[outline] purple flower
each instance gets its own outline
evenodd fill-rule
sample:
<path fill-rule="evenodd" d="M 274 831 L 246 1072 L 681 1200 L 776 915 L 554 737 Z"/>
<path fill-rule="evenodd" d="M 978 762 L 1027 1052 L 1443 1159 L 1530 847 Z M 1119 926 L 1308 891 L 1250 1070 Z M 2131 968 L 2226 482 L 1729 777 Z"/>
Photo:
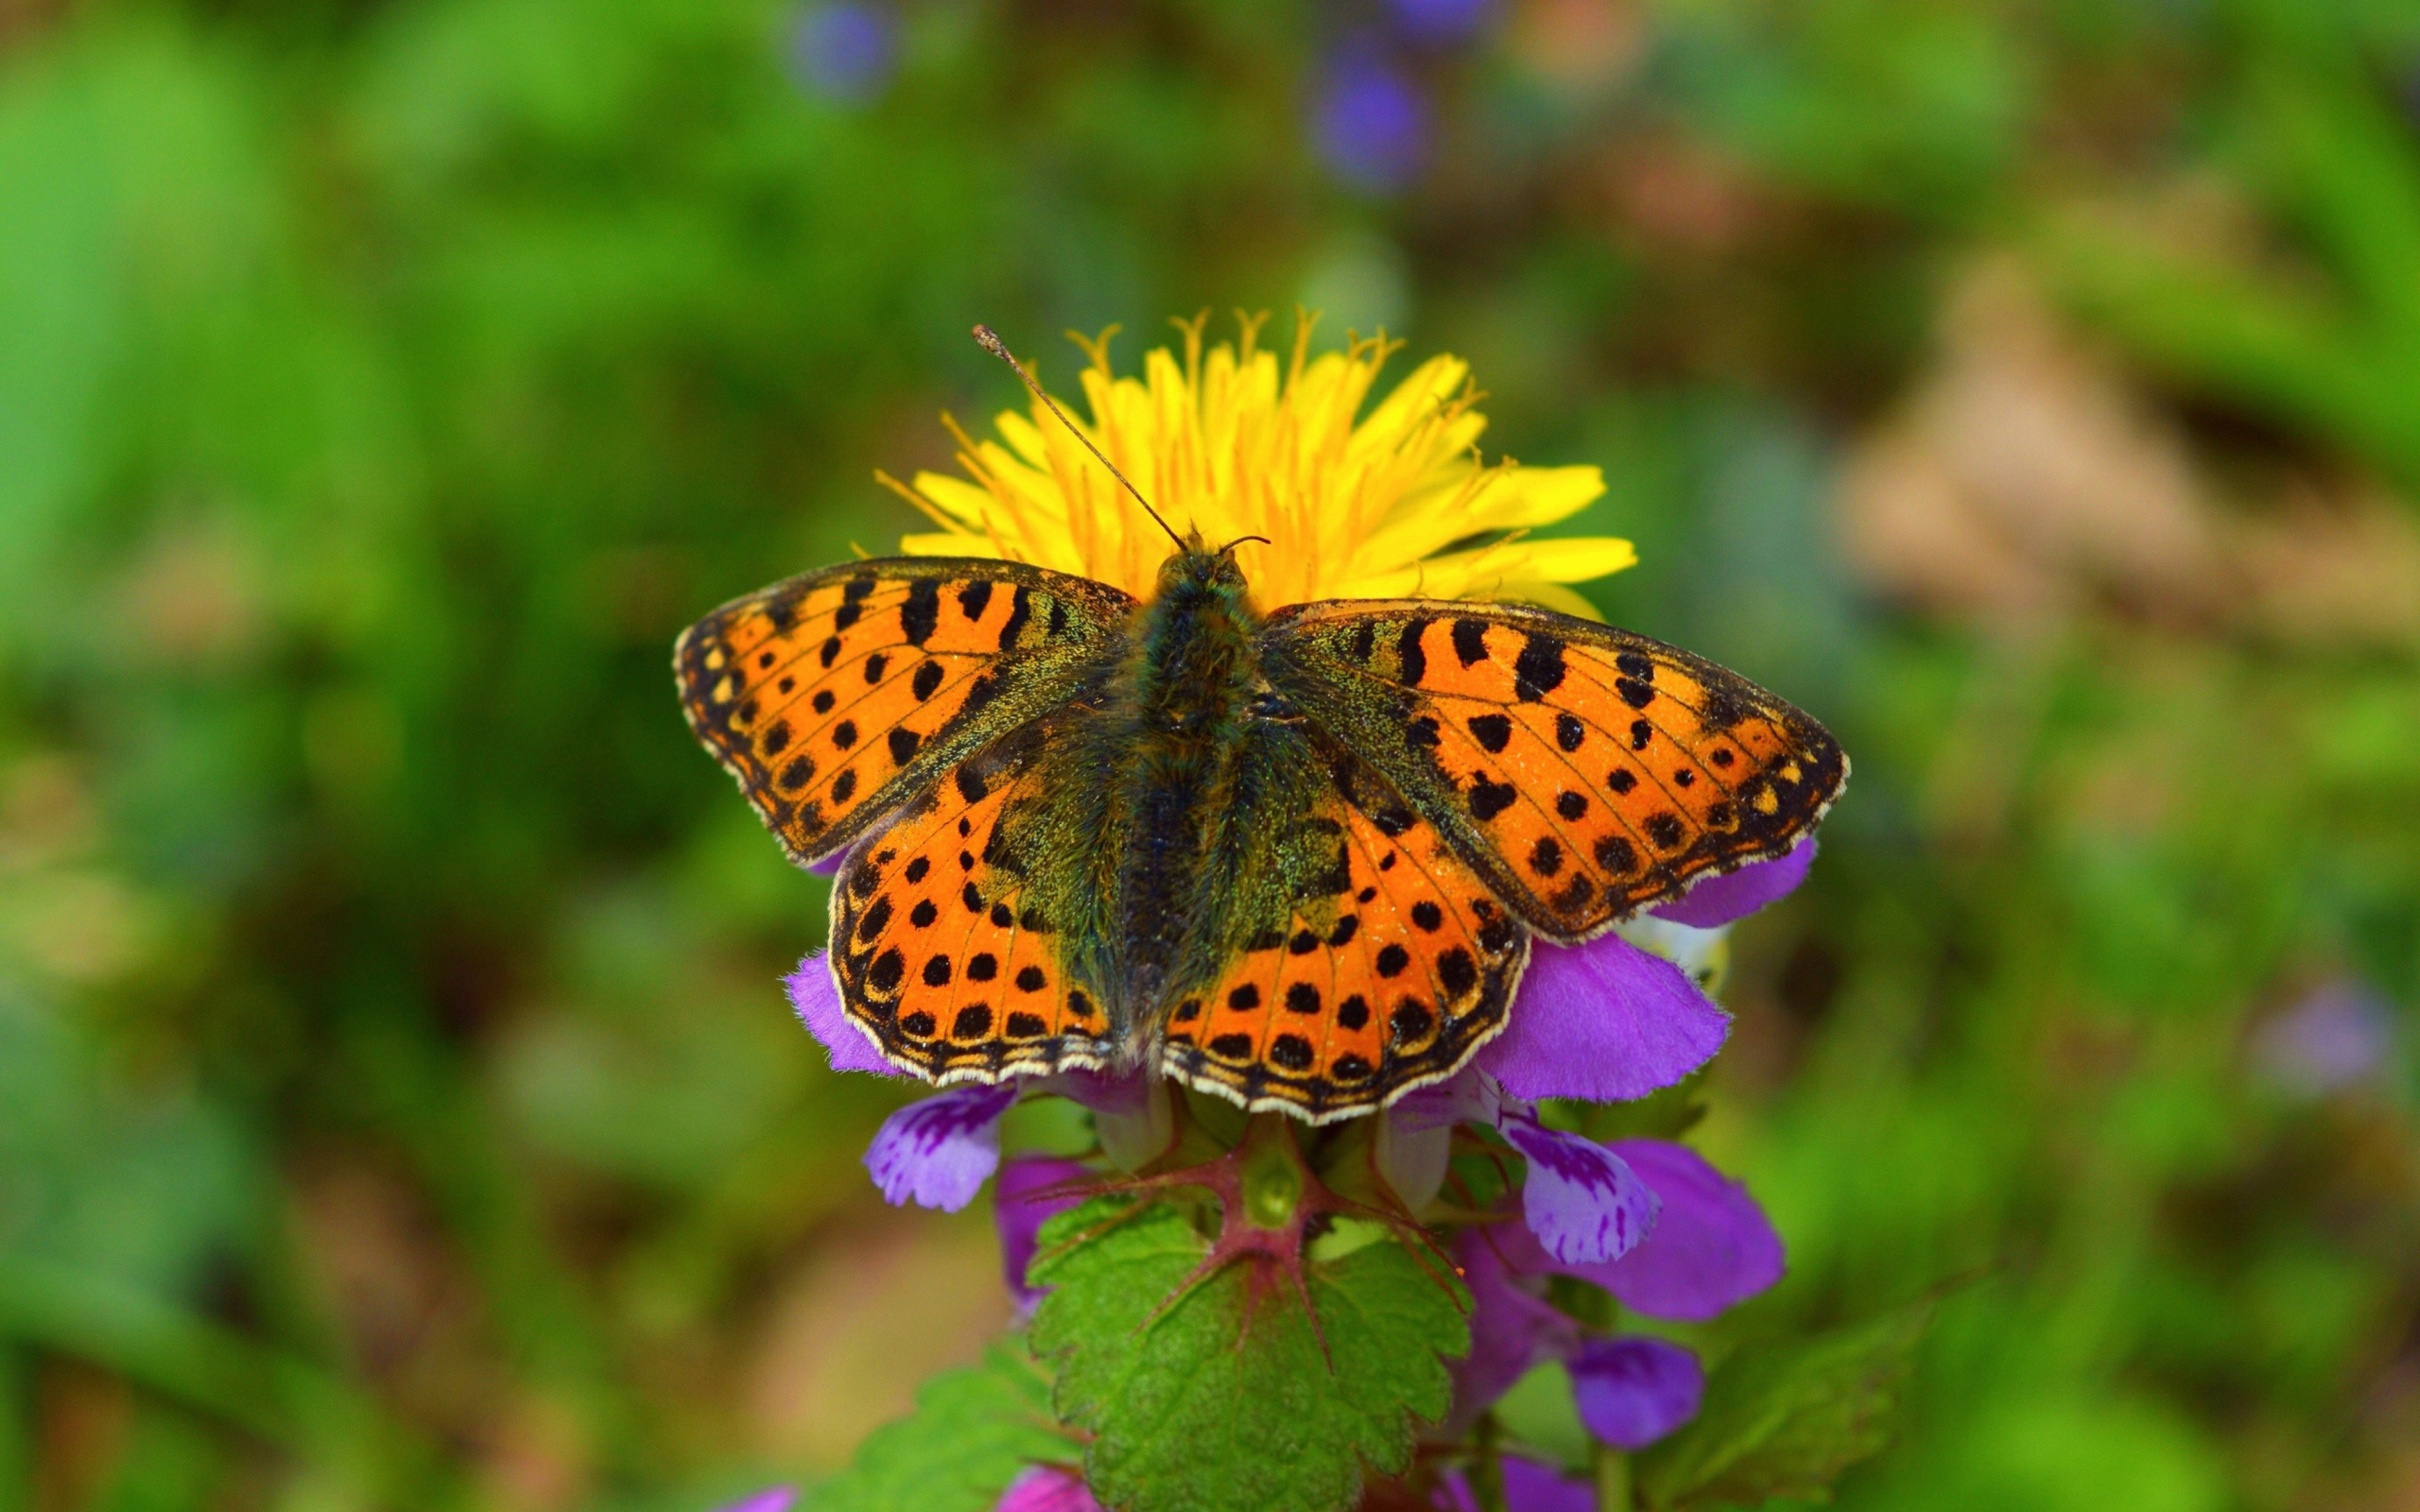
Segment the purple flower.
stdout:
<path fill-rule="evenodd" d="M 1400 189 L 1415 176 L 1426 158 L 1429 126 L 1427 103 L 1414 84 L 1394 68 L 1371 57 L 1349 56 L 1339 61 L 1314 105 L 1313 134 L 1320 155 L 1340 177 L 1363 189 L 1383 193 Z"/>
<path fill-rule="evenodd" d="M 1625 1307 L 1648 1315 L 1697 1322 L 1771 1286 L 1783 1274 L 1783 1247 L 1766 1217 L 1741 1186 L 1721 1176 L 1693 1151 L 1665 1141 L 1623 1141 L 1610 1150 L 1661 1202 L 1653 1228 L 1624 1256 L 1614 1261 L 1574 1263 L 1557 1258 L 1533 1223 L 1502 1223 L 1464 1231 L 1457 1251 L 1473 1296 L 1471 1351 L 1456 1367 L 1456 1400 L 1446 1425 L 1468 1424 L 1541 1359 L 1565 1360 L 1584 1422 L 1598 1437 L 1625 1448 L 1644 1447 L 1694 1417 L 1704 1382 L 1695 1358 L 1680 1347 L 1644 1338 L 1583 1338 L 1576 1323 L 1546 1302 L 1539 1292 L 1548 1275 L 1569 1275 L 1607 1287 Z M 1585 1144 L 1571 1135 L 1553 1135 L 1570 1144 Z M 1508 1138 L 1518 1120 L 1507 1118 Z"/>
<path fill-rule="evenodd" d="M 1661 1199 L 1660 1215 L 1653 1230 L 1629 1254 L 1603 1265 L 1584 1267 L 1577 1273 L 1606 1287 L 1627 1309 L 1657 1318 L 1703 1322 L 1779 1281 L 1786 1266 L 1782 1241 L 1743 1184 L 1723 1176 L 1688 1146 L 1669 1142 L 1641 1139 L 1617 1142 L 1610 1147 Z"/>
<path fill-rule="evenodd" d="M 1692 1351 L 1659 1339 L 1636 1336 L 1590 1340 L 1565 1362 L 1573 1383 L 1574 1400 L 1583 1425 L 1595 1438 L 1626 1451 L 1642 1450 L 1695 1418 L 1705 1387 L 1703 1367 Z"/>
<path fill-rule="evenodd" d="M 1803 837 L 1788 854 L 1773 860 L 1752 863 L 1727 874 L 1707 877 L 1694 885 L 1681 899 L 1650 910 L 1655 917 L 1697 928 L 1713 928 L 1732 922 L 1760 909 L 1787 895 L 1803 882 L 1812 863 L 1817 848 L 1814 836 Z"/>
<path fill-rule="evenodd" d="M 1530 961 L 1505 1030 L 1473 1060 L 1512 1097 L 1622 1101 L 1637 1099 L 1681 1080 L 1711 1059 L 1727 1038 L 1730 1017 L 1681 968 L 1614 932 L 1577 947 L 1533 943 Z M 1653 911 L 1652 919 L 1694 929 L 1720 927 L 1784 896 L 1804 880 L 1815 851 L 1811 836 L 1786 856 L 1703 881 L 1682 899 Z"/>
<path fill-rule="evenodd" d="M 887 8 L 856 0 L 834 0 L 830 3 L 812 6 L 801 12 L 790 28 L 786 59 L 793 80 L 802 90 L 839 105 L 862 105 L 879 96 L 887 87 L 896 67 L 898 45 L 896 15 Z"/>
<path fill-rule="evenodd" d="M 2320 987 L 2287 1012 L 2262 1026 L 2252 1041 L 2256 1064 L 2268 1079 L 2289 1091 L 2314 1097 L 2341 1091 L 2373 1077 L 2393 1053 L 2395 1025 L 2393 1007 L 2360 983 L 2340 979 Z"/>
<path fill-rule="evenodd" d="M 1388 8 L 1401 30 L 1415 41 L 1431 45 L 1442 45 L 1464 41 L 1477 33 L 1495 9 L 1494 0 L 1389 0 Z"/>
<path fill-rule="evenodd" d="M 998 1120 L 1018 1098 L 1019 1087 L 1011 1082 L 994 1086 L 969 1085 L 955 1087 L 897 1110 L 884 1123 L 864 1156 L 864 1162 L 888 1201 L 895 1205 L 908 1202 L 951 1212 L 966 1207 L 1000 1162 Z"/>
<path fill-rule="evenodd" d="M 1054 1465 L 1039 1465 L 1028 1468 L 1008 1487 L 994 1506 L 994 1512 L 1101 1512 L 1101 1508 L 1075 1469 Z"/>
<path fill-rule="evenodd" d="M 1579 947 L 1532 944 L 1531 959 L 1504 1029 L 1473 1061 L 1517 1098 L 1566 1097 L 1594 1101 L 1632 1101 L 1682 1079 L 1710 1059 L 1726 1039 L 1730 1019 L 1678 967 L 1610 933 Z"/>
<path fill-rule="evenodd" d="M 1091 1175 L 1089 1168 L 1080 1161 L 1035 1156 L 1011 1160 L 1001 1169 L 994 1194 L 995 1224 L 1001 1248 L 1004 1280 L 1022 1310 L 1029 1310 L 1044 1296 L 1044 1289 L 1029 1287 L 1025 1277 L 1037 1247 L 1038 1229 L 1052 1216 L 1080 1204 L 1084 1197 L 1078 1194 L 1050 1194 L 1052 1190 Z"/>
<path fill-rule="evenodd" d="M 720 1512 L 787 1512 L 797 1498 L 795 1489 L 787 1486 L 775 1486 L 724 1508 Z"/>
<path fill-rule="evenodd" d="M 1468 1353 L 1449 1366 L 1455 1379 L 1454 1410 L 1442 1427 L 1457 1435 L 1544 1358 L 1565 1356 L 1580 1344 L 1577 1325 L 1530 1288 L 1495 1242 L 1512 1225 L 1467 1228 L 1457 1241 L 1457 1260 L 1474 1301 L 1469 1320 L 1471 1345 Z"/>
<path fill-rule="evenodd" d="M 1525 1456 L 1504 1455 L 1499 1459 L 1506 1512 L 1596 1512 L 1598 1503 L 1593 1486 L 1565 1476 L 1559 1469 Z M 1478 1512 L 1478 1503 L 1463 1471 L 1449 1469 L 1441 1475 L 1433 1503 L 1442 1512 Z"/>
<path fill-rule="evenodd" d="M 847 1017 L 830 967 L 822 952 L 811 952 L 801 961 L 797 970 L 784 980 L 795 1012 L 813 1037 L 823 1046 L 834 1070 L 896 1076 L 905 1074 L 883 1057 L 872 1039 Z"/>
<path fill-rule="evenodd" d="M 1503 1134 L 1529 1164 L 1523 1189 L 1525 1220 L 1546 1251 L 1564 1265 L 1582 1265 L 1618 1260 L 1639 1243 L 1656 1222 L 1659 1198 L 1618 1155 L 1593 1141 L 1546 1128 L 1531 1112 L 1509 1109 L 1498 1125 Z"/>

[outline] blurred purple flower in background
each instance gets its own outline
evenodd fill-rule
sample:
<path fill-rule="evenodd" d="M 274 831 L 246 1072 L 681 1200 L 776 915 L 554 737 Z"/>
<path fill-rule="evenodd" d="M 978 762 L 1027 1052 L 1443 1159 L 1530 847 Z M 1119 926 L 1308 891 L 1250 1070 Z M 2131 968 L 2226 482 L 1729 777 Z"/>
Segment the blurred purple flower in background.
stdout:
<path fill-rule="evenodd" d="M 1495 0 L 1388 0 L 1387 8 L 1398 28 L 1410 39 L 1432 45 L 1444 45 L 1463 42 L 1475 36 L 1491 19 L 1496 8 Z"/>
<path fill-rule="evenodd" d="M 2254 1060 L 2266 1078 L 2286 1091 L 2311 1098 L 2336 1092 L 2376 1077 L 2394 1053 L 2396 1024 L 2393 1006 L 2360 982 L 2340 978 L 2320 987 L 2290 1009 L 2262 1025 L 2253 1040 Z"/>
<path fill-rule="evenodd" d="M 786 1486 L 776 1486 L 758 1493 L 741 1502 L 723 1508 L 719 1512 L 788 1512 L 797 1497 L 796 1489 Z"/>
<path fill-rule="evenodd" d="M 1388 62 L 1359 51 L 1349 51 L 1335 63 L 1313 106 L 1313 141 L 1322 160 L 1337 176 L 1364 190 L 1389 193 L 1405 187 L 1418 173 L 1428 156 L 1429 105 L 1414 82 Z"/>
<path fill-rule="evenodd" d="M 838 105 L 863 105 L 880 96 L 890 83 L 899 59 L 897 16 L 887 7 L 852 0 L 833 0 L 802 9 L 789 28 L 786 60 L 793 81 L 805 93 Z"/>

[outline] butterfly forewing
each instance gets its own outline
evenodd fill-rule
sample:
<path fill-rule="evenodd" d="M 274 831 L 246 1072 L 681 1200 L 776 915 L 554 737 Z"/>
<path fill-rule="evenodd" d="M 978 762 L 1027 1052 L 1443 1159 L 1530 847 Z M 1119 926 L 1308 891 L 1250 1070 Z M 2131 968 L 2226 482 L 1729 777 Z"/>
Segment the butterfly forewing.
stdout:
<path fill-rule="evenodd" d="M 1169 1008 L 1161 1060 L 1168 1074 L 1253 1108 L 1281 1107 L 1318 1122 L 1370 1110 L 1410 1089 L 1447 1076 L 1500 1028 L 1526 959 L 1529 937 L 1474 873 L 1383 780 L 1340 750 L 1318 750 L 1299 737 L 1280 756 L 1300 763 L 1307 782 L 1256 782 L 1258 791 L 1303 791 L 1302 813 L 1269 812 L 1265 803 L 1235 817 L 1247 832 L 1303 834 L 1310 843 L 1299 885 L 1275 893 L 1244 887 L 1245 907 L 1233 920 L 1225 951 L 1207 986 L 1183 994 Z"/>
<path fill-rule="evenodd" d="M 1291 700 L 1389 777 L 1532 928 L 1558 939 L 1580 939 L 1637 910 L 1679 897 L 1696 880 L 1785 853 L 1816 823 L 1845 782 L 1848 763 L 1835 741 L 1815 720 L 1732 672 L 1648 638 L 1555 614 L 1508 606 L 1406 601 L 1343 601 L 1301 606 L 1274 615 L 1262 642 L 1270 678 Z"/>
<path fill-rule="evenodd" d="M 840 849 L 945 766 L 1068 696 L 1091 653 L 1122 625 L 1135 601 L 1107 585 L 1017 564 L 979 559 L 912 558 L 863 562 L 804 575 L 725 605 L 684 631 L 674 653 L 684 710 L 693 730 L 720 758 L 794 861 L 817 860 Z"/>

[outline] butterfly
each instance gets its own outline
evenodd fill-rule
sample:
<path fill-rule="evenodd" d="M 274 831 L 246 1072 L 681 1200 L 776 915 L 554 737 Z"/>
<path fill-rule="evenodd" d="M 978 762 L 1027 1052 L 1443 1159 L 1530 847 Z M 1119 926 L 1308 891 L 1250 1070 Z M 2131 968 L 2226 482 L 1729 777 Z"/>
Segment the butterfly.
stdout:
<path fill-rule="evenodd" d="M 1147 599 L 1075 576 L 1000 559 L 876 558 L 807 573 L 722 606 L 682 634 L 674 657 L 685 713 L 793 860 L 806 865 L 846 854 L 832 891 L 830 960 L 847 1014 L 895 1065 L 940 1085 L 1074 1070 L 1147 1068 L 1243 1105 L 1322 1122 L 1368 1111 L 1453 1073 L 1503 1026 L 1534 940 L 1579 943 L 1715 874 L 1786 853 L 1817 823 L 1846 782 L 1848 760 L 1820 723 L 1733 672 L 1644 636 L 1536 608 L 1417 599 L 1309 601 L 1260 613 L 1231 547 L 1212 549 L 1197 535 L 1179 541 Z"/>

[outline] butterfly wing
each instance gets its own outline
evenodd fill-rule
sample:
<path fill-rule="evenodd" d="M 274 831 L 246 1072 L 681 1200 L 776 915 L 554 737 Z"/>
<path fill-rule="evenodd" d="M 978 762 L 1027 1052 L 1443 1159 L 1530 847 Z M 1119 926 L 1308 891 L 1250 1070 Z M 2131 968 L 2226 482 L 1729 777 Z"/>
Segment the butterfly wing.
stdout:
<path fill-rule="evenodd" d="M 856 850 L 834 889 L 831 953 L 848 1015 L 871 1033 L 889 1058 L 936 1082 L 997 1081 L 1007 1076 L 1107 1065 L 1122 1039 L 1109 1024 L 1103 1000 L 1068 972 L 1060 949 L 1063 933 L 1083 921 L 1058 916 L 1065 893 L 1051 894 L 1047 876 L 1036 878 L 1065 799 L 1064 771 L 1054 772 L 1048 758 L 1065 753 L 1059 724 L 1046 717 L 956 763 Z"/>
<path fill-rule="evenodd" d="M 1165 1074 L 1253 1108 L 1278 1108 L 1320 1123 L 1374 1109 L 1410 1089 L 1447 1077 L 1501 1027 L 1527 958 L 1529 936 L 1474 871 L 1382 777 L 1314 730 L 1263 724 L 1198 890 L 1193 967 L 1165 1000 L 1159 1062 Z"/>
<path fill-rule="evenodd" d="M 831 855 L 860 836 L 876 818 L 975 749 L 1070 697 L 1087 669 L 1118 636 L 1136 601 L 1109 586 L 1017 563 L 980 559 L 897 558 L 866 561 L 808 573 L 726 604 L 683 632 L 674 654 L 683 708 L 692 729 L 730 771 L 791 858 L 803 864 Z"/>
<path fill-rule="evenodd" d="M 1816 824 L 1845 784 L 1849 764 L 1836 741 L 1815 720 L 1740 677 L 1701 658 L 1634 633 L 1521 606 L 1406 601 L 1339 601 L 1294 606 L 1272 616 L 1262 635 L 1264 667 L 1277 690 L 1389 779 L 1501 899 L 1540 933 L 1560 940 L 1582 939 L 1634 911 L 1677 898 L 1698 880 L 1786 853 Z"/>

